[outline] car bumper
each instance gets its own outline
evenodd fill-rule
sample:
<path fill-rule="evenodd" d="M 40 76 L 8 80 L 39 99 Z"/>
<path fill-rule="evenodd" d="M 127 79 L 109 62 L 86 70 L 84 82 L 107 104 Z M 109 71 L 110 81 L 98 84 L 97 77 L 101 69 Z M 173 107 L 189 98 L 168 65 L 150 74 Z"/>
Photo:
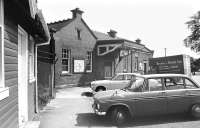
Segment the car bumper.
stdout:
<path fill-rule="evenodd" d="M 94 104 L 92 105 L 94 113 L 97 115 L 101 116 L 106 115 L 106 112 L 103 112 L 99 109 L 98 109 L 96 104 Z"/>

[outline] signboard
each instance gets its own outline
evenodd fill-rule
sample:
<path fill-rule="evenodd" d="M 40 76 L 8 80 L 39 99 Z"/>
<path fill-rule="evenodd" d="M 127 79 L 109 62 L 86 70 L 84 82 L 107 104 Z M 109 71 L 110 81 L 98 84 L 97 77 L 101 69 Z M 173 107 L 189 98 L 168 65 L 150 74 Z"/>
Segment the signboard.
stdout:
<path fill-rule="evenodd" d="M 185 74 L 185 63 L 191 63 L 189 62 L 183 62 L 186 60 L 183 58 L 187 56 L 182 55 L 178 55 L 176 56 L 161 57 L 157 58 L 150 58 L 149 60 L 150 72 L 153 73 L 170 73 L 181 74 Z M 188 58 L 187 61 L 189 61 Z"/>
<path fill-rule="evenodd" d="M 84 72 L 85 68 L 85 61 L 83 60 L 74 60 L 74 73 L 80 73 Z"/>

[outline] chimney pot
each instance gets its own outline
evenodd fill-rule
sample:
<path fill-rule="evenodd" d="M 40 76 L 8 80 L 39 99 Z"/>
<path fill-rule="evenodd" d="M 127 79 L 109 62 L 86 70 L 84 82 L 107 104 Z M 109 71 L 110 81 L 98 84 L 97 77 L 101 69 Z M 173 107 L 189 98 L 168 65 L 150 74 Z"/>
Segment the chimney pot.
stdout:
<path fill-rule="evenodd" d="M 74 8 L 76 9 L 71 10 L 72 14 L 72 18 L 77 18 L 78 17 L 82 18 L 82 13 L 85 13 L 78 8 Z"/>
<path fill-rule="evenodd" d="M 111 29 L 109 30 L 111 31 L 107 32 L 110 37 L 115 38 L 116 38 L 117 31 Z"/>
<path fill-rule="evenodd" d="M 139 44 L 141 43 L 141 40 L 139 38 L 134 41 Z"/>

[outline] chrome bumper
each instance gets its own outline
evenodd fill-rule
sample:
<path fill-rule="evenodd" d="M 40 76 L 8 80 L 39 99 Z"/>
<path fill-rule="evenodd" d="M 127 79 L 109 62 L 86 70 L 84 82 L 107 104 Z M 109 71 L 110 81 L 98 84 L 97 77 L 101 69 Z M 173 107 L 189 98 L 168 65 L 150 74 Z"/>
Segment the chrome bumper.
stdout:
<path fill-rule="evenodd" d="M 106 115 L 106 112 L 102 112 L 98 109 L 97 108 L 96 104 L 93 104 L 92 106 L 95 114 L 101 116 Z"/>

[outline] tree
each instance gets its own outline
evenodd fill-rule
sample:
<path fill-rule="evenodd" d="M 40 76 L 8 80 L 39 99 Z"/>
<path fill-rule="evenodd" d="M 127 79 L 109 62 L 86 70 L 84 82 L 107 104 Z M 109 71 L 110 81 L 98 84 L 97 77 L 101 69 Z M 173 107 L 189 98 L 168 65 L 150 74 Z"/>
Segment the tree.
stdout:
<path fill-rule="evenodd" d="M 194 75 L 195 75 L 195 71 L 196 73 L 200 68 L 200 57 L 199 59 L 195 59 L 191 57 L 191 71 L 193 74 Z"/>
<path fill-rule="evenodd" d="M 198 12 L 190 18 L 191 20 L 187 22 L 186 23 L 188 27 L 188 28 L 191 32 L 191 34 L 187 37 L 184 39 L 184 45 L 187 47 L 192 48 L 190 49 L 196 52 L 199 52 L 200 50 L 200 11 Z"/>

